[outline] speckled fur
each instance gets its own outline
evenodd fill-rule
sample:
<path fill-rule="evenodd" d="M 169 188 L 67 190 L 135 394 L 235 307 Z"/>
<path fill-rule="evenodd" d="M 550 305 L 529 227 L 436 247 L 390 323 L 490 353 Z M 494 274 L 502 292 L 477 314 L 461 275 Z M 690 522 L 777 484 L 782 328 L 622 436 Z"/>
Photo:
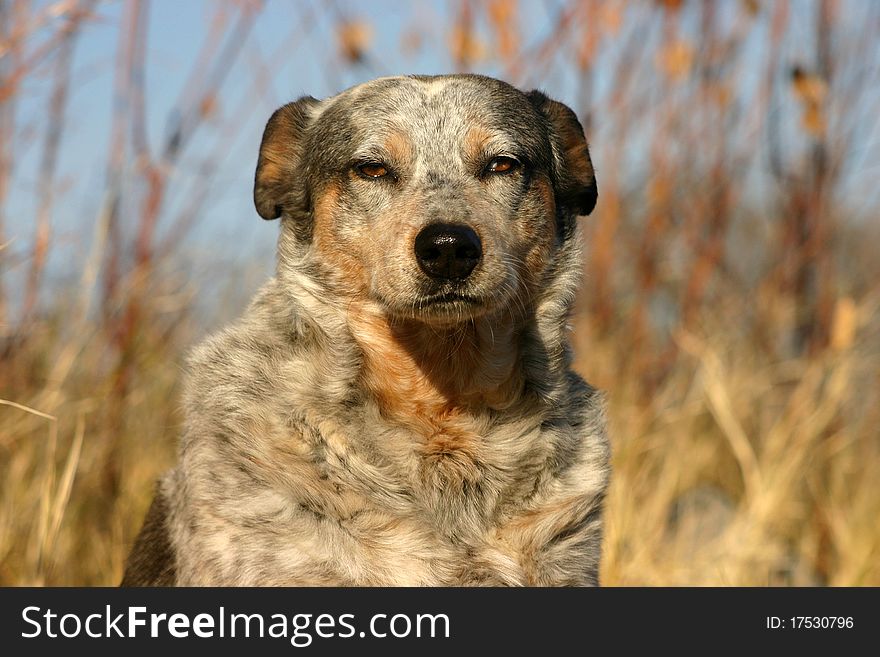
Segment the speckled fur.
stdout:
<path fill-rule="evenodd" d="M 595 180 L 582 130 L 571 110 L 537 92 L 525 94 L 501 82 L 478 76 L 381 78 L 321 102 L 307 97 L 278 110 L 266 128 L 258 165 L 254 199 L 262 217 L 282 219 L 276 276 L 266 283 L 241 319 L 199 345 L 189 359 L 185 393 L 186 422 L 177 466 L 162 479 L 154 506 L 128 563 L 123 585 L 597 585 L 600 562 L 603 500 L 610 472 L 601 395 L 572 372 L 566 326 L 581 273 L 580 233 L 575 218 L 595 205 Z M 468 223 L 481 237 L 484 259 L 464 285 L 478 303 L 424 304 L 437 289 L 419 273 L 412 254 L 414 233 L 434 220 Z M 495 154 L 515 155 L 525 165 L 511 176 L 485 176 L 485 160 Z M 377 181 L 357 177 L 351 165 L 365 159 L 385 161 L 394 174 Z"/>

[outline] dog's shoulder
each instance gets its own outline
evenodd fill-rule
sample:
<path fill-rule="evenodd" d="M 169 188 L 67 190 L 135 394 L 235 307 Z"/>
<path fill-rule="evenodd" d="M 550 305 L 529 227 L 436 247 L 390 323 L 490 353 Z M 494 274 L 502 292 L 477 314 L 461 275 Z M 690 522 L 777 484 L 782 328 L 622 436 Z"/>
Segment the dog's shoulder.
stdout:
<path fill-rule="evenodd" d="M 610 460 L 611 450 L 607 432 L 606 405 L 605 395 L 572 370 L 567 370 L 565 380 L 565 395 L 550 417 L 565 427 L 558 435 L 566 436 L 559 446 L 560 461 L 566 465 L 559 470 L 559 483 L 563 490 L 603 490 L 607 487 L 610 474 Z"/>
<path fill-rule="evenodd" d="M 184 382 L 184 397 L 187 413 L 199 414 L 201 408 L 223 415 L 222 409 L 257 410 L 267 403 L 278 409 L 277 399 L 284 398 L 290 406 L 304 406 L 315 402 L 314 396 L 346 395 L 345 386 L 348 382 L 346 362 L 354 361 L 351 348 L 342 340 L 335 340 L 328 335 L 327 326 L 317 326 L 301 308 L 301 299 L 282 281 L 273 277 L 257 293 L 245 312 L 230 325 L 205 339 L 191 351 L 187 360 Z"/>
<path fill-rule="evenodd" d="M 284 308 L 281 292 L 275 279 L 271 279 L 257 293 L 248 307 L 240 317 L 227 326 L 209 336 L 193 348 L 186 359 L 188 382 L 198 384 L 203 377 L 226 379 L 230 378 L 240 378 L 249 368 L 264 361 L 274 353 L 291 347 L 296 338 L 295 330 L 285 331 L 279 330 L 285 319 L 293 315 L 292 310 Z"/>
<path fill-rule="evenodd" d="M 279 371 L 290 358 L 296 347 L 298 338 L 292 321 L 284 322 L 293 312 L 284 308 L 274 278 L 262 288 L 245 312 L 231 324 L 206 338 L 192 349 L 187 358 L 184 375 L 184 402 L 188 419 L 194 415 L 207 417 L 218 413 L 221 417 L 233 411 L 260 407 L 260 401 L 272 398 L 284 379 Z"/>

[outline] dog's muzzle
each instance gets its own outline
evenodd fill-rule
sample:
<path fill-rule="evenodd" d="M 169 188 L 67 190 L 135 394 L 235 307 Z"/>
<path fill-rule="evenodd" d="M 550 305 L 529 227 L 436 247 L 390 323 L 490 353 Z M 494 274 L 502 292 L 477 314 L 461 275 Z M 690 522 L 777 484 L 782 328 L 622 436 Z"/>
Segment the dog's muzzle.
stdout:
<path fill-rule="evenodd" d="M 468 277 L 478 264 L 482 256 L 481 241 L 475 232 L 468 226 L 457 224 L 434 223 L 424 228 L 416 237 L 414 246 L 417 262 L 424 273 L 433 279 L 443 281 L 460 281 Z"/>

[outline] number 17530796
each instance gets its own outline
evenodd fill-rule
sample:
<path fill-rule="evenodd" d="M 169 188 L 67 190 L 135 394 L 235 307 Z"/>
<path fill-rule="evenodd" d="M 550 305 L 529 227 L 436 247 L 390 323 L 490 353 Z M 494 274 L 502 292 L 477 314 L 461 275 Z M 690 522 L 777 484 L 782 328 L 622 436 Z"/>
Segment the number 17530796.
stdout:
<path fill-rule="evenodd" d="M 784 618 L 776 616 L 766 616 L 766 629 L 800 629 L 804 630 L 809 629 L 852 629 L 854 626 L 854 619 L 850 616 L 793 616 Z"/>

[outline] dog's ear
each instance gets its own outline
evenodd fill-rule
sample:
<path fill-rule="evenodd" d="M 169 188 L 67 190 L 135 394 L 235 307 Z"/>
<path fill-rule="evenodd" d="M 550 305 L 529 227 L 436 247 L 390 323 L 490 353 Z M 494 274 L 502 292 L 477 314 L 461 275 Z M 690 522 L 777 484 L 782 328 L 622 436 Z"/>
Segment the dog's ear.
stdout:
<path fill-rule="evenodd" d="M 280 217 L 285 207 L 296 209 L 307 208 L 308 198 L 302 160 L 305 133 L 312 119 L 315 107 L 321 102 L 312 97 L 305 96 L 276 110 L 269 120 L 263 134 L 255 176 L 254 200 L 257 211 L 262 218 L 268 220 Z"/>
<path fill-rule="evenodd" d="M 551 99 L 537 89 L 526 94 L 530 102 L 547 120 L 550 126 L 551 142 L 554 153 L 557 194 L 557 202 L 578 215 L 587 215 L 594 209 L 597 199 L 597 186 L 589 152 L 583 129 L 575 113 L 565 104 Z"/>

